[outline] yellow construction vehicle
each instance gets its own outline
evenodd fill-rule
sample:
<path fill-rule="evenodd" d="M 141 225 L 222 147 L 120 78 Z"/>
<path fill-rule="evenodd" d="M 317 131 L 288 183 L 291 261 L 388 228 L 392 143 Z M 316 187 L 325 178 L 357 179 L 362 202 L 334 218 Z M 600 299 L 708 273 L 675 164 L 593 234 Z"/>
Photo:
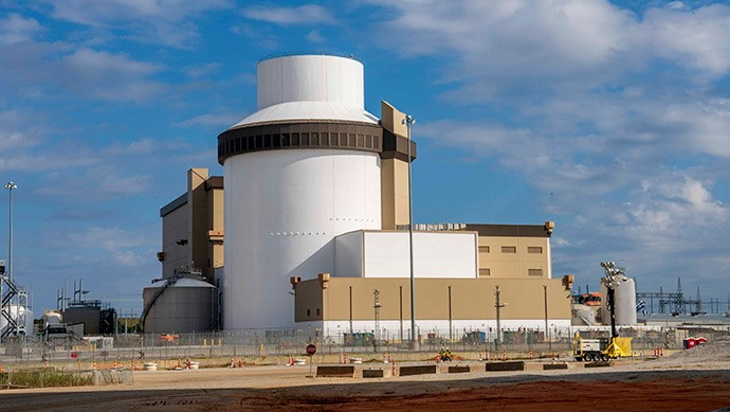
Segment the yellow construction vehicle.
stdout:
<path fill-rule="evenodd" d="M 611 339 L 582 339 L 577 331 L 573 343 L 573 353 L 576 360 L 595 361 L 601 360 L 604 361 L 621 357 L 631 356 L 632 352 L 632 338 L 624 337 L 619 337 L 616 326 L 615 313 L 615 288 L 618 286 L 619 278 L 623 276 L 622 268 L 617 268 L 614 262 L 602 262 L 601 265 L 607 275 L 601 278 L 602 283 L 606 286 L 607 292 L 607 302 L 610 314 L 611 328 Z"/>
<path fill-rule="evenodd" d="M 631 344 L 633 338 L 621 337 L 613 337 L 609 340 L 604 338 L 598 339 L 584 339 L 576 332 L 573 342 L 573 355 L 577 361 L 606 361 L 617 358 L 631 356 L 632 350 Z"/>

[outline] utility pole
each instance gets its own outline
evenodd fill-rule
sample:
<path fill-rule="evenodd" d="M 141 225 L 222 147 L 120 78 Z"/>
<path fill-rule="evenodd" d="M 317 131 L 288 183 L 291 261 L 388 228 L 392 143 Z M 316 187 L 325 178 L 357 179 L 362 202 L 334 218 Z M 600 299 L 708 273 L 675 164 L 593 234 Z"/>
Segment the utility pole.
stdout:
<path fill-rule="evenodd" d="M 500 310 L 508 304 L 504 303 L 500 303 L 500 290 L 498 284 L 495 288 L 495 296 L 496 300 L 494 305 L 496 309 L 496 316 L 497 336 L 495 340 L 496 349 L 499 350 L 499 346 L 502 341 L 502 337 L 500 319 Z"/>
<path fill-rule="evenodd" d="M 414 350 L 418 348 L 418 338 L 416 334 L 415 313 L 415 291 L 413 243 L 413 218 L 412 195 L 412 189 L 411 166 L 412 162 L 411 145 L 411 127 L 415 124 L 415 120 L 411 115 L 406 115 L 402 122 L 407 127 L 407 149 L 408 171 L 408 196 L 409 218 L 409 244 L 410 272 L 411 324 L 411 334 L 410 349 Z"/>
<path fill-rule="evenodd" d="M 381 306 L 382 306 L 379 300 L 379 296 L 380 294 L 379 289 L 375 288 L 373 293 L 374 295 L 374 301 L 373 305 L 374 311 L 374 349 L 377 353 L 377 343 L 380 336 L 379 328 L 380 330 L 379 321 L 379 311 Z"/>
<path fill-rule="evenodd" d="M 552 352 L 552 341 L 550 338 L 549 328 L 548 323 L 548 302 L 547 285 L 543 285 L 544 289 L 544 302 L 545 324 L 545 337 L 548 341 L 549 345 L 549 351 Z"/>

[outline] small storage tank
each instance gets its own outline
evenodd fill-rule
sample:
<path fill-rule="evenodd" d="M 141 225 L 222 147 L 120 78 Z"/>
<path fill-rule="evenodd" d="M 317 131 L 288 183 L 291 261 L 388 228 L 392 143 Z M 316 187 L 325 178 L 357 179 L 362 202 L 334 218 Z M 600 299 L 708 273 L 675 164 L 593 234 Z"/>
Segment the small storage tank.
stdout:
<path fill-rule="evenodd" d="M 17 322 L 18 320 L 24 321 L 26 335 L 34 335 L 34 326 L 33 311 L 26 307 L 15 304 L 12 304 L 8 306 L 9 317 Z M 0 331 L 3 331 L 8 325 L 8 321 L 2 316 L 0 316 Z"/>
<path fill-rule="evenodd" d="M 44 326 L 55 325 L 61 324 L 63 322 L 63 318 L 60 312 L 47 310 L 44 313 L 42 317 L 43 323 Z"/>
<path fill-rule="evenodd" d="M 615 309 L 615 315 L 616 325 L 622 326 L 627 325 L 634 325 L 637 323 L 635 283 L 633 279 L 622 275 L 617 275 L 618 285 L 615 289 L 614 297 Z M 610 312 L 608 306 L 608 296 L 606 287 L 603 283 L 601 286 L 601 293 L 604 298 L 602 302 L 601 309 L 602 321 L 604 325 L 611 325 Z"/>
<path fill-rule="evenodd" d="M 218 288 L 204 281 L 190 278 L 171 278 L 157 281 L 144 289 L 143 294 L 145 312 L 144 321 L 144 331 L 158 333 L 180 333 L 198 331 L 210 331 L 218 328 Z"/>

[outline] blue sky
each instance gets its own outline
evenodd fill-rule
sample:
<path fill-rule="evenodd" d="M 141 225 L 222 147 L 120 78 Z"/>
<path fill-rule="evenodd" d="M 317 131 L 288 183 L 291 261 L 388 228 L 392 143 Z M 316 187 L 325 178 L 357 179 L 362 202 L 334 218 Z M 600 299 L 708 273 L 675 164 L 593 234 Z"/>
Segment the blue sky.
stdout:
<path fill-rule="evenodd" d="M 686 293 L 728 299 L 730 186 L 730 4 L 717 1 L 481 0 L 272 2 L 152 0 L 40 0 L 31 2 L 0 0 L 0 179 L 18 183 L 14 196 L 14 266 L 16 279 L 33 290 L 36 311 L 55 306 L 56 289 L 82 277 L 90 298 L 107 300 L 121 310 L 141 309 L 141 289 L 161 272 L 154 253 L 161 249 L 160 207 L 184 192 L 188 167 L 209 167 L 214 175 L 223 173 L 216 159 L 216 135 L 255 110 L 256 61 L 277 52 L 350 53 L 365 64 L 367 110 L 377 115 L 382 98 L 418 119 L 412 134 L 419 144 L 419 158 L 414 165 L 414 216 L 419 223 L 444 222 L 540 224 L 546 220 L 557 221 L 552 243 L 554 275 L 576 274 L 578 284 L 597 288 L 601 260 L 614 260 L 625 266 L 643 291 L 674 290 L 679 275 Z M 0 198 L 0 250 L 7 248 L 7 191 Z"/>

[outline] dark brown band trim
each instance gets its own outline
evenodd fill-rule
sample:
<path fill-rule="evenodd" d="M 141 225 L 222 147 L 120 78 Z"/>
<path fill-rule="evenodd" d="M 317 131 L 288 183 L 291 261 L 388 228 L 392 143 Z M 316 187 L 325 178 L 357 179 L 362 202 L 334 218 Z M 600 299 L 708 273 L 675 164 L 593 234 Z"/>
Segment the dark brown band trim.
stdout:
<path fill-rule="evenodd" d="M 163 217 L 172 212 L 178 208 L 186 204 L 188 196 L 187 192 L 186 192 L 160 209 L 160 217 Z"/>
<path fill-rule="evenodd" d="M 378 153 L 382 153 L 382 128 L 374 124 L 352 123 L 305 123 L 267 124 L 231 129 L 218 136 L 218 158 L 220 165 L 229 157 L 240 154 L 259 151 L 290 149 L 317 148 L 325 148 L 357 150 Z"/>
<path fill-rule="evenodd" d="M 551 237 L 551 232 L 548 231 L 544 225 L 510 225 L 488 224 L 466 224 L 465 230 L 478 232 L 478 236 L 494 236 L 523 237 Z"/>
<path fill-rule="evenodd" d="M 386 159 L 390 159 L 394 158 L 406 162 L 408 161 L 408 138 L 393 134 L 393 133 L 388 130 L 383 128 L 383 151 L 380 158 Z M 415 160 L 417 156 L 417 146 L 415 142 L 411 140 L 411 161 Z"/>
<path fill-rule="evenodd" d="M 393 134 L 378 125 L 361 123 L 333 122 L 312 122 L 259 124 L 227 130 L 218 136 L 218 160 L 221 165 L 229 157 L 245 153 L 269 150 L 323 148 L 357 150 L 378 153 L 385 159 L 394 158 L 407 161 L 407 139 Z M 413 161 L 416 157 L 416 144 L 411 141 L 411 157 Z"/>
<path fill-rule="evenodd" d="M 223 189 L 224 185 L 223 176 L 212 176 L 206 180 L 205 183 L 205 190 L 208 191 L 214 189 Z"/>

